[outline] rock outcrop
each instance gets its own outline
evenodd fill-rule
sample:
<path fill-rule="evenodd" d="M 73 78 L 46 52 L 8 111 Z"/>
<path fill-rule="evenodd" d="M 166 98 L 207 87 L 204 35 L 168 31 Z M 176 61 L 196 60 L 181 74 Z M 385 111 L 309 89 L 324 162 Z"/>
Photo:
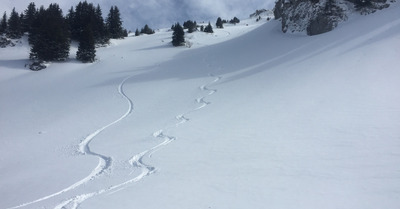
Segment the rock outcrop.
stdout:
<path fill-rule="evenodd" d="M 341 22 L 347 20 L 347 15 L 353 11 L 358 11 L 362 14 L 366 14 L 374 12 L 379 9 L 387 8 L 390 5 L 386 3 L 386 0 L 277 0 L 274 10 L 275 19 L 280 19 L 282 24 L 282 32 L 299 32 L 306 31 L 308 35 L 315 35 L 331 31 Z"/>

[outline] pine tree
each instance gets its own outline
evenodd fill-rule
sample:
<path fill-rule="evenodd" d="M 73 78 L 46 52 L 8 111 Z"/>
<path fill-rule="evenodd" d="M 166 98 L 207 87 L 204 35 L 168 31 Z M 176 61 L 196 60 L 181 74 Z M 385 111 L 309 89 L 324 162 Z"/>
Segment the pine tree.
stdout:
<path fill-rule="evenodd" d="M 197 29 L 197 22 L 195 21 L 193 22 L 191 22 L 190 27 L 188 29 L 188 33 L 192 33 L 196 31 Z"/>
<path fill-rule="evenodd" d="M 7 15 L 5 11 L 4 14 L 0 22 L 0 35 L 5 34 L 7 31 L 8 24 L 7 23 Z"/>
<path fill-rule="evenodd" d="M 183 27 L 184 29 L 188 29 L 188 33 L 191 33 L 197 30 L 197 25 L 196 21 L 192 22 L 194 21 L 189 20 L 185 22 L 184 21 Z"/>
<path fill-rule="evenodd" d="M 77 39 L 79 35 L 78 30 L 76 26 L 77 26 L 76 21 L 76 14 L 74 8 L 75 7 L 71 7 L 68 11 L 68 13 L 65 18 L 71 37 L 71 39 L 76 40 L 78 40 Z"/>
<path fill-rule="evenodd" d="M 24 14 L 22 13 L 19 14 L 19 20 L 21 25 L 21 29 L 22 35 L 24 33 L 23 28 L 24 30 L 23 26 Z"/>
<path fill-rule="evenodd" d="M 135 36 L 140 36 L 140 33 L 138 29 L 136 29 L 135 34 Z"/>
<path fill-rule="evenodd" d="M 123 37 L 128 37 L 129 33 L 126 29 L 123 29 Z M 153 32 L 154 34 L 154 31 Z"/>
<path fill-rule="evenodd" d="M 197 31 L 198 26 L 196 21 L 194 21 L 192 26 L 193 26 L 194 31 Z"/>
<path fill-rule="evenodd" d="M 145 28 L 142 28 L 140 33 L 142 34 L 146 34 L 150 35 L 155 33 L 153 29 L 151 29 L 147 24 L 143 27 Z"/>
<path fill-rule="evenodd" d="M 109 40 L 109 36 L 107 32 L 103 17 L 102 16 L 102 10 L 98 4 L 96 8 L 92 3 L 85 2 L 80 2 L 75 6 L 75 10 L 72 6 L 68 13 L 66 19 L 68 23 L 71 34 L 71 38 L 78 41 L 82 38 L 84 29 L 89 26 L 94 35 L 95 43 L 103 45 L 103 44 L 107 44 Z"/>
<path fill-rule="evenodd" d="M 95 42 L 94 35 L 90 26 L 87 26 L 82 33 L 82 35 L 81 39 L 79 43 L 78 50 L 76 55 L 77 59 L 83 62 L 94 62 L 96 54 L 95 46 Z"/>
<path fill-rule="evenodd" d="M 72 16 L 73 20 L 71 20 L 67 21 L 73 24 L 71 26 L 70 24 L 71 34 L 71 38 L 78 41 L 83 37 L 81 37 L 84 30 L 89 24 L 93 25 L 92 21 L 91 12 L 93 15 L 94 11 L 93 4 L 90 4 L 86 1 L 82 2 L 80 2 L 76 5 L 75 10 L 76 11 L 70 10 L 68 15 L 66 16 Z"/>
<path fill-rule="evenodd" d="M 240 20 L 236 17 L 235 17 L 229 21 L 229 23 L 234 24 L 240 23 Z"/>
<path fill-rule="evenodd" d="M 204 28 L 204 32 L 209 33 L 213 33 L 213 29 L 210 23 Z"/>
<path fill-rule="evenodd" d="M 94 22 L 95 28 L 94 32 L 95 42 L 99 44 L 107 44 L 109 41 L 109 36 L 107 33 L 106 24 L 105 26 L 104 20 L 102 16 L 102 11 L 99 4 L 98 4 L 95 11 Z"/>
<path fill-rule="evenodd" d="M 172 42 L 173 46 L 180 46 L 184 44 L 185 43 L 184 32 L 183 28 L 182 27 L 178 22 L 174 27 L 174 30 L 172 38 Z"/>
<path fill-rule="evenodd" d="M 216 27 L 219 28 L 223 28 L 223 23 L 221 18 L 219 16 L 216 22 Z"/>
<path fill-rule="evenodd" d="M 30 58 L 34 60 L 47 61 L 61 61 L 67 59 L 69 54 L 70 42 L 68 27 L 64 18 L 62 14 L 62 10 L 59 8 L 58 4 L 50 4 L 47 10 L 41 7 L 34 22 L 32 30 L 29 39 L 31 46 Z"/>
<path fill-rule="evenodd" d="M 45 15 L 46 10 L 45 9 L 42 5 L 37 11 L 36 17 L 32 23 L 31 28 L 31 30 L 28 37 L 29 44 L 32 46 L 35 44 L 38 39 L 40 28 L 41 28 L 44 21 Z"/>
<path fill-rule="evenodd" d="M 123 32 L 122 23 L 119 10 L 117 6 L 112 6 L 106 20 L 106 27 L 109 34 L 110 38 L 117 39 L 122 38 L 124 37 Z"/>
<path fill-rule="evenodd" d="M 28 7 L 24 12 L 24 16 L 22 20 L 22 24 L 23 32 L 31 32 L 32 26 L 37 14 L 37 10 L 34 2 L 31 2 L 28 6 Z"/>
<path fill-rule="evenodd" d="M 7 37 L 14 39 L 20 39 L 23 33 L 22 31 L 22 27 L 21 20 L 19 15 L 15 10 L 15 8 L 13 8 L 10 17 L 8 21 L 8 24 Z"/>
<path fill-rule="evenodd" d="M 188 29 L 190 27 L 191 21 L 192 20 L 187 20 L 189 21 L 185 21 L 182 26 L 183 26 L 183 29 Z"/>

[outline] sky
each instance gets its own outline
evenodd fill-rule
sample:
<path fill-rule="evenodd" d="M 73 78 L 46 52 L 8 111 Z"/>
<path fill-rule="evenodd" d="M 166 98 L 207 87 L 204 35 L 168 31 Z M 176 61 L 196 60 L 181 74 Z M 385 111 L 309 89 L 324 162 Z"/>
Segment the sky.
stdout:
<path fill-rule="evenodd" d="M 218 16 L 224 19 L 231 19 L 236 16 L 240 19 L 246 18 L 257 9 L 272 9 L 274 5 L 274 0 L 200 0 L 139 0 L 95 0 L 87 1 L 101 6 L 104 16 L 108 15 L 109 8 L 114 5 L 120 9 L 122 16 L 124 26 L 129 30 L 134 30 L 142 27 L 147 24 L 154 29 L 168 27 L 177 22 L 182 22 L 187 20 L 206 21 L 214 22 Z M 2 14 L 5 10 L 8 14 L 14 6 L 17 12 L 21 12 L 26 9 L 30 1 L 22 0 L 0 0 L 0 11 Z M 70 7 L 76 5 L 80 0 L 64 0 L 60 1 L 48 0 L 35 0 L 36 7 L 43 5 L 46 7 L 51 3 L 57 2 L 63 10 L 64 15 Z"/>

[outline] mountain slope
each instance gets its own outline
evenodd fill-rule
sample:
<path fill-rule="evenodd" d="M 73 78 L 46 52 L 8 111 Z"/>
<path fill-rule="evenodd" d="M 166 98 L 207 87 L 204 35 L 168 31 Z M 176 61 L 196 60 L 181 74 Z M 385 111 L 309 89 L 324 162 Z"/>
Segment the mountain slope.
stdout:
<path fill-rule="evenodd" d="M 0 50 L 5 68 L 0 84 L 0 132 L 1 138 L 0 179 L 10 180 L 0 182 L 1 208 L 39 208 L 43 207 L 90 208 L 349 208 L 396 208 L 399 204 L 400 173 L 398 167 L 400 160 L 400 112 L 399 105 L 400 73 L 398 69 L 400 50 L 400 19 L 398 3 L 387 9 L 368 16 L 354 16 L 330 33 L 312 37 L 297 34 L 281 35 L 279 22 L 269 22 L 243 34 L 244 25 L 225 29 L 207 37 L 196 34 L 192 37 L 193 49 L 169 47 L 171 32 L 160 32 L 155 35 L 116 41 L 109 48 L 98 50 L 99 62 L 85 65 L 71 62 L 66 64 L 54 63 L 44 71 L 34 73 L 19 69 L 17 63 L 23 63 L 23 52 L 18 49 L 8 49 L 15 54 L 20 53 L 18 60 Z M 229 35 L 242 34 L 228 41 Z"/>

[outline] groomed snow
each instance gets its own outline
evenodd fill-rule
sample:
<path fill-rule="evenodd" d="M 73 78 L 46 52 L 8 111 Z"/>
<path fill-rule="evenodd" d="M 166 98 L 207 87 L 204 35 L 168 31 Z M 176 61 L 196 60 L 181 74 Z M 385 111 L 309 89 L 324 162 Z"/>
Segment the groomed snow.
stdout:
<path fill-rule="evenodd" d="M 109 47 L 97 49 L 97 62 L 90 64 L 82 64 L 73 60 L 76 48 L 72 48 L 71 59 L 66 63 L 50 63 L 47 69 L 35 73 L 23 67 L 28 61 L 29 48 L 25 39 L 18 46 L 0 50 L 0 208 L 107 208 L 190 209 L 219 208 L 233 209 L 252 208 L 306 209 L 313 208 L 336 209 L 397 209 L 400 204 L 400 73 L 400 4 L 394 3 L 391 7 L 367 16 L 353 15 L 332 32 L 311 37 L 300 34 L 281 34 L 279 22 L 247 20 L 235 26 L 231 25 L 219 30 L 214 28 L 215 34 L 194 33 L 186 35 L 191 47 L 173 48 L 170 43 L 172 31 L 162 30 L 151 36 L 130 37 L 123 40 L 113 40 Z"/>

